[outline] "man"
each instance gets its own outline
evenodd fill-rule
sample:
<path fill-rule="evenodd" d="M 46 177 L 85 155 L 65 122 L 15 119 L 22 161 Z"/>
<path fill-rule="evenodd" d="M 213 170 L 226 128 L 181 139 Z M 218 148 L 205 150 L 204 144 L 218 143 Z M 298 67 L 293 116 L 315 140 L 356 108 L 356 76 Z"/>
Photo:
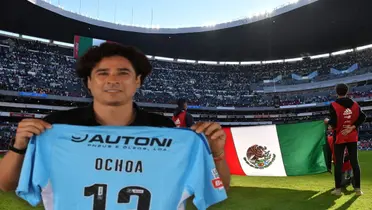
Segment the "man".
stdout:
<path fill-rule="evenodd" d="M 358 150 L 357 146 L 358 138 L 358 132 L 357 128 L 365 121 L 366 117 L 357 103 L 351 99 L 347 97 L 348 90 L 348 86 L 345 84 L 339 84 L 336 86 L 337 100 L 331 103 L 330 109 L 330 113 L 331 119 L 325 119 L 324 122 L 332 127 L 333 131 L 334 145 L 335 161 L 336 159 L 335 168 L 335 189 L 331 193 L 334 195 L 341 195 L 342 167 L 344 156 L 344 152 L 346 147 L 349 154 L 350 162 L 353 170 L 355 182 L 355 186 L 354 188 L 356 195 L 361 195 L 363 194 L 360 188 L 360 169 L 358 161 Z"/>
<path fill-rule="evenodd" d="M 173 122 L 175 123 L 177 127 L 191 127 L 194 123 L 194 121 L 192 115 L 187 112 L 187 103 L 186 99 L 179 99 L 177 103 L 177 107 L 172 118 Z"/>
<path fill-rule="evenodd" d="M 172 120 L 163 116 L 146 112 L 142 110 L 132 101 L 137 89 L 143 84 L 145 79 L 151 72 L 152 68 L 150 63 L 144 54 L 131 47 L 127 47 L 114 43 L 105 43 L 97 47 L 93 47 L 83 56 L 79 60 L 77 64 L 77 74 L 82 80 L 93 97 L 93 103 L 87 107 L 83 107 L 54 113 L 46 117 L 42 120 L 38 119 L 25 119 L 20 122 L 18 126 L 14 143 L 10 146 L 9 151 L 4 157 L 0 163 L 0 189 L 4 191 L 11 191 L 15 190 L 17 186 L 26 149 L 29 141 L 32 136 L 37 135 L 52 127 L 52 123 L 89 126 L 107 125 L 114 126 L 143 126 L 166 127 L 175 127 Z M 224 157 L 224 148 L 226 136 L 222 128 L 218 123 L 208 122 L 200 122 L 191 127 L 196 133 L 204 133 L 208 139 L 209 144 L 213 154 L 217 170 L 219 173 L 225 189 L 228 189 L 230 184 L 230 172 Z"/>

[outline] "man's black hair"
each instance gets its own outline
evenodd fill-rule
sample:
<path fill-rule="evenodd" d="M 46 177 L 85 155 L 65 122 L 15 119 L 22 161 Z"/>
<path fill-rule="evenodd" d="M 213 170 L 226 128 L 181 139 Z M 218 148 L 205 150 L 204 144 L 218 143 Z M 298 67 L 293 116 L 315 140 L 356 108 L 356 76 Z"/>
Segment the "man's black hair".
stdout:
<path fill-rule="evenodd" d="M 187 101 L 187 100 L 183 98 L 179 98 L 181 99 L 178 99 L 177 104 L 179 108 L 184 108 L 184 106 Z"/>
<path fill-rule="evenodd" d="M 116 43 L 106 42 L 98 46 L 91 47 L 83 56 L 78 59 L 76 71 L 78 77 L 82 79 L 87 88 L 87 83 L 88 79 L 91 75 L 93 68 L 104 58 L 115 56 L 121 56 L 129 60 L 133 67 L 136 73 L 136 76 L 141 75 L 141 86 L 145 79 L 152 71 L 152 67 L 150 63 L 145 54 L 135 48 L 130 46 L 126 46 Z"/>
<path fill-rule="evenodd" d="M 348 92 L 349 89 L 347 85 L 343 83 L 339 84 L 337 84 L 336 87 L 336 92 L 338 96 L 346 96 Z"/>

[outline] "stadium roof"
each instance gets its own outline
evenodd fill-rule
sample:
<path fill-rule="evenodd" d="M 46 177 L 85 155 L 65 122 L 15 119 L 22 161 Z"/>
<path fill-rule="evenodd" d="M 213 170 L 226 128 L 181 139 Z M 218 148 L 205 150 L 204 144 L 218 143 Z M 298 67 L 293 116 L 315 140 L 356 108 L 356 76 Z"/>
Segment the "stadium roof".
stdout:
<path fill-rule="evenodd" d="M 156 25 L 136 25 L 135 23 L 129 24 L 122 23 L 122 24 L 113 21 L 102 19 L 85 14 L 80 14 L 79 11 L 73 10 L 68 10 L 63 7 L 63 5 L 58 5 L 48 2 L 49 0 L 27 0 L 43 8 L 72 19 L 90 24 L 123 31 L 143 33 L 168 34 L 189 33 L 210 31 L 239 26 L 259 21 L 264 19 L 273 17 L 312 3 L 319 0 L 276 0 L 279 1 L 289 1 L 287 3 L 273 9 L 258 13 L 254 13 L 249 16 L 240 18 L 233 20 L 216 23 L 210 23 L 200 26 L 191 26 L 163 27 Z M 120 14 L 127 12 L 125 9 L 129 9 L 132 2 L 128 2 L 124 1 L 126 7 L 122 10 L 120 8 Z M 117 9 L 113 9 L 109 14 L 118 13 Z M 167 15 L 168 19 L 175 19 L 171 21 L 177 20 L 177 17 L 172 18 Z M 79 5 L 79 1 L 75 0 L 68 0 L 74 2 Z M 80 9 L 81 11 L 83 6 L 81 0 L 80 1 Z M 111 7 L 118 3 L 114 0 L 116 3 L 111 2 Z M 218 15 L 222 17 L 230 12 L 226 12 L 226 14 Z M 63 4 L 69 1 L 57 2 Z M 99 15 L 99 9 L 94 9 Z M 100 0 L 97 2 L 93 2 L 92 6 L 95 3 L 99 3 Z M 106 0 L 105 4 L 109 2 L 111 0 Z M 186 7 L 181 9 L 187 11 Z M 191 23 L 192 21 L 192 17 L 189 17 Z M 206 14 L 211 13 L 209 10 Z M 187 18 L 183 18 L 187 20 Z"/>
<path fill-rule="evenodd" d="M 25 0 L 9 0 L 0 2 L 0 30 L 4 30 L 38 37 L 72 43 L 74 35 L 79 35 L 120 42 L 136 46 L 149 55 L 186 59 L 213 61 L 234 61 L 271 60 L 303 56 L 309 54 L 314 55 L 352 48 L 372 43 L 372 28 L 369 22 L 372 18 L 370 10 L 372 6 L 372 1 L 368 0 L 351 1 L 347 0 L 321 0 L 283 14 L 252 23 L 225 29 L 194 33 L 168 34 L 154 34 L 123 31 L 102 27 L 68 18 L 35 5 Z"/>

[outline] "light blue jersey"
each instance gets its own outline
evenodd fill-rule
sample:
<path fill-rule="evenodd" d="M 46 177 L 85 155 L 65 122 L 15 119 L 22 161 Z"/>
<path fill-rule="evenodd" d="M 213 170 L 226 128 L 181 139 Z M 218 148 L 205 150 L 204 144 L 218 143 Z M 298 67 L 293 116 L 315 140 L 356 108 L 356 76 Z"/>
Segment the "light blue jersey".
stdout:
<path fill-rule="evenodd" d="M 31 139 L 25 157 L 18 187 L 16 191 L 17 195 L 25 200 L 34 207 L 42 201 L 46 210 L 167 210 L 185 210 L 185 202 L 188 197 L 195 195 L 193 202 L 198 209 L 204 209 L 227 198 L 226 193 L 218 174 L 207 141 L 204 136 L 190 130 L 173 128 L 135 127 L 122 127 L 104 126 L 90 127 L 54 124 L 52 129 L 48 130 L 41 135 Z"/>

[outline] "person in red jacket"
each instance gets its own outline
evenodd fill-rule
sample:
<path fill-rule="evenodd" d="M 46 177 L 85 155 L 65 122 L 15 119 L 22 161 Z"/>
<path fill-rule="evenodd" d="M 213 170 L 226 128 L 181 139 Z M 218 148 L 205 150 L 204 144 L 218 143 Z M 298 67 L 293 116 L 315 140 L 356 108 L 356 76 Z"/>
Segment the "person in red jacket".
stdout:
<path fill-rule="evenodd" d="M 334 173 L 335 179 L 335 189 L 331 193 L 334 195 L 341 195 L 342 168 L 345 148 L 347 148 L 349 155 L 350 162 L 352 167 L 354 176 L 355 184 L 354 188 L 356 195 L 361 195 L 363 194 L 360 187 L 360 169 L 358 161 L 358 148 L 357 144 L 359 135 L 358 134 L 358 127 L 366 120 L 366 115 L 362 112 L 360 107 L 356 102 L 346 96 L 349 90 L 347 84 L 338 84 L 336 87 L 337 96 L 337 100 L 331 103 L 330 108 L 330 119 L 325 119 L 324 122 L 332 127 L 333 131 L 335 160 L 336 160 Z"/>
<path fill-rule="evenodd" d="M 187 128 L 191 127 L 194 123 L 194 121 L 192 115 L 187 112 L 187 103 L 186 99 L 179 99 L 177 103 L 177 107 L 178 106 L 175 111 L 172 118 L 173 122 L 175 123 L 177 127 L 187 127 Z"/>

